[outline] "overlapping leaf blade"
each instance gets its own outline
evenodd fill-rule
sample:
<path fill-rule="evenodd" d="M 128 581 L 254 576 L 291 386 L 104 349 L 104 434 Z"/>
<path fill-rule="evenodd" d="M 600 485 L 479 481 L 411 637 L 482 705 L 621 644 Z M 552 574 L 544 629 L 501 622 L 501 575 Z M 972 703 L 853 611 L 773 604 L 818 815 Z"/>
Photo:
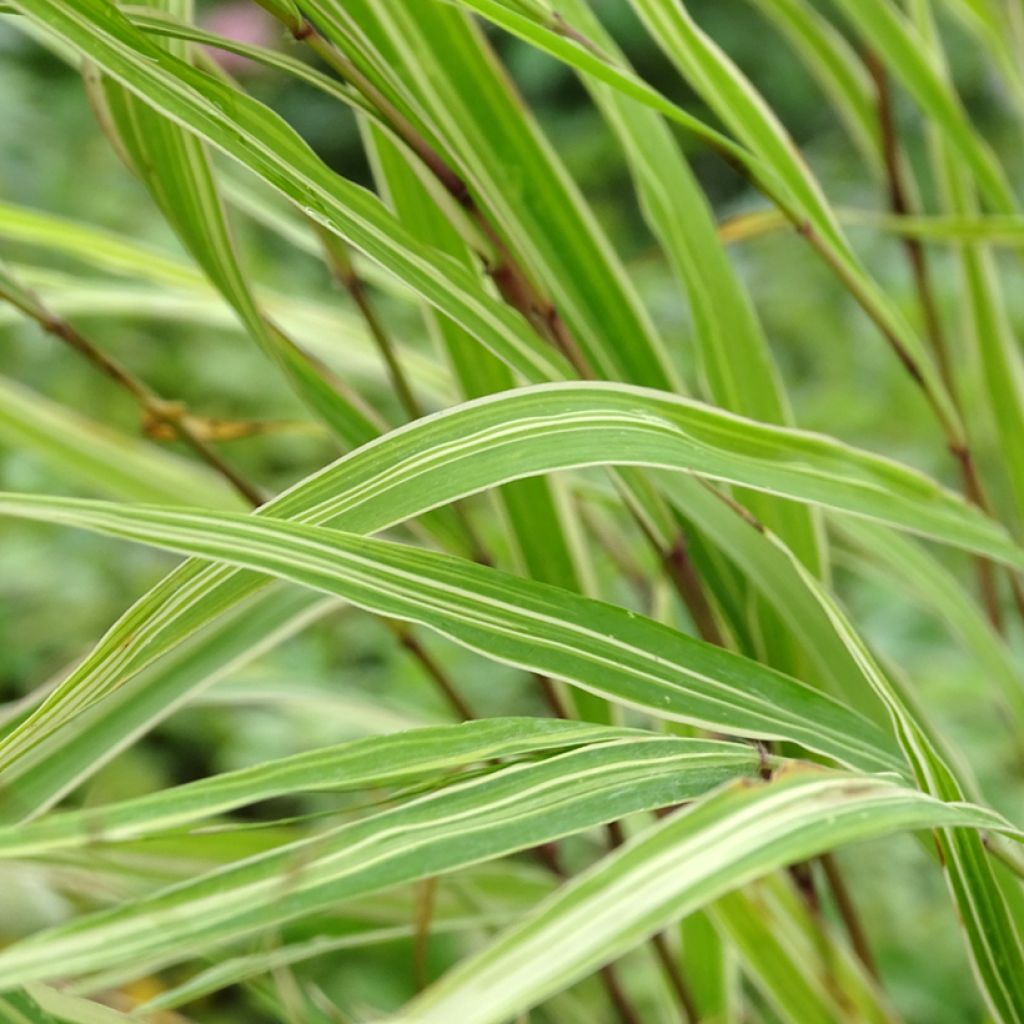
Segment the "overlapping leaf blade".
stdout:
<path fill-rule="evenodd" d="M 0 992 L 35 979 L 92 973 L 116 965 L 126 956 L 150 964 L 186 959 L 217 945 L 317 911 L 337 902 L 521 850 L 599 825 L 634 811 L 657 808 L 692 798 L 726 778 L 756 771 L 757 753 L 726 744 L 724 758 L 715 756 L 720 744 L 674 738 L 603 743 L 529 765 L 511 766 L 489 776 L 451 787 L 353 823 L 341 825 L 157 894 L 34 936 L 0 952 Z"/>
<path fill-rule="evenodd" d="M 620 385 L 568 384 L 514 392 L 474 402 L 402 429 L 343 460 L 265 506 L 262 515 L 314 523 L 332 522 L 351 532 L 375 532 L 436 505 L 525 475 L 585 464 L 634 464 L 697 471 L 879 518 L 1014 562 L 1021 556 L 999 528 L 926 479 L 889 461 L 860 453 L 813 435 L 752 423 L 695 403 Z M 133 671 L 181 639 L 206 619 L 258 585 L 258 581 L 226 570 L 187 565 L 170 576 L 124 617 L 25 729 L 4 744 L 7 765 L 68 717 L 116 686 L 126 670 Z"/>
<path fill-rule="evenodd" d="M 396 1021 L 430 1024 L 457 1019 L 465 1024 L 496 1024 L 533 1005 L 632 948 L 652 933 L 735 887 L 784 865 L 848 842 L 886 835 L 899 830 L 950 826 L 1000 827 L 998 816 L 971 807 L 947 805 L 880 779 L 797 771 L 770 784 L 729 786 L 659 824 L 547 899 L 532 916 L 454 970 L 408 1006 Z"/>
<path fill-rule="evenodd" d="M 112 6 L 99 0 L 74 0 L 69 4 L 40 0 L 29 0 L 18 9 L 38 21 L 156 109 L 238 160 L 311 216 L 399 276 L 427 300 L 453 317 L 529 380 L 566 376 L 568 365 L 551 350 L 544 347 L 525 321 L 481 289 L 479 280 L 452 261 L 416 243 L 374 195 L 329 171 L 292 129 L 268 109 L 246 95 L 180 61 L 149 40 Z M 438 274 L 439 258 L 445 272 Z"/>
<path fill-rule="evenodd" d="M 236 808 L 287 795 L 346 791 L 438 780 L 466 768 L 501 758 L 536 756 L 551 751 L 636 736 L 636 732 L 566 721 L 539 719 L 491 719 L 454 726 L 444 726 L 352 741 L 335 747 L 314 750 L 167 789 L 123 803 L 61 813 L 32 824 L 0 828 L 0 857 L 34 857 L 99 842 L 124 842 L 158 832 L 181 828 L 208 817 L 223 815 Z M 737 746 L 738 759 L 748 761 L 750 753 Z"/>
<path fill-rule="evenodd" d="M 899 769 L 885 735 L 869 722 L 815 690 L 764 666 L 617 607 L 449 556 L 325 529 L 255 517 L 125 507 L 81 500 L 0 495 L 0 515 L 19 515 L 84 527 L 263 572 L 336 595 L 376 613 L 424 625 L 496 660 L 565 680 L 589 692 L 661 718 L 698 724 L 719 732 L 788 739 L 847 764 L 874 770 Z"/>

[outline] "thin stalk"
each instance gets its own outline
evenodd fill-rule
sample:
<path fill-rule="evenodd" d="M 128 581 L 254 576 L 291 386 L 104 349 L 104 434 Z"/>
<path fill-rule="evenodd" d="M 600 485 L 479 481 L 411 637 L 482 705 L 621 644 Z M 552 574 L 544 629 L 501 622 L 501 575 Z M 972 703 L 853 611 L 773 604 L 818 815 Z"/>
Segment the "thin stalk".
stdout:
<path fill-rule="evenodd" d="M 657 933 L 651 938 L 651 943 L 664 975 L 682 1010 L 684 1019 L 691 1024 L 696 1024 L 700 1019 L 699 1010 L 682 974 L 678 960 L 669 945 L 667 937 L 664 933 Z"/>
<path fill-rule="evenodd" d="M 874 83 L 877 100 L 877 110 L 890 209 L 897 217 L 914 214 L 908 195 L 888 72 L 875 53 L 869 50 L 865 55 L 865 62 Z M 900 241 L 909 264 L 925 326 L 925 335 L 928 340 L 944 385 L 955 407 L 960 411 L 948 346 L 941 323 L 928 269 L 924 247 L 919 239 L 905 235 Z M 979 593 L 988 618 L 997 632 L 1003 633 L 1003 620 L 1000 606 L 995 568 L 990 560 L 979 556 L 974 559 Z M 969 450 L 965 445 L 951 446 L 951 451 L 957 463 L 965 496 L 986 513 L 992 513 Z"/>
<path fill-rule="evenodd" d="M 631 1003 L 621 984 L 618 975 L 613 966 L 609 964 L 600 969 L 599 973 L 607 994 L 620 1019 L 621 1024 L 642 1024 L 640 1016 Z"/>
<path fill-rule="evenodd" d="M 699 575 L 689 555 L 685 537 L 680 533 L 670 547 L 664 548 L 651 527 L 637 511 L 630 506 L 634 520 L 649 543 L 658 555 L 669 579 L 673 584 L 702 639 L 721 647 L 728 646 L 714 615 L 713 610 Z"/>
<path fill-rule="evenodd" d="M 49 311 L 34 294 L 31 303 L 20 301 L 17 296 L 0 289 L 0 297 L 5 298 L 38 324 L 45 332 L 58 339 L 84 357 L 88 362 L 132 396 L 149 422 L 161 424 L 190 447 L 197 456 L 224 479 L 248 502 L 255 506 L 261 505 L 265 499 L 258 489 L 241 476 L 194 427 L 185 405 L 162 398 L 124 366 L 97 347 L 69 322 Z"/>
<path fill-rule="evenodd" d="M 382 620 L 389 630 L 397 639 L 400 645 L 415 658 L 440 691 L 458 718 L 464 721 L 472 720 L 476 717 L 472 710 L 443 669 L 428 651 L 421 644 L 408 625 L 392 619 L 384 618 Z"/>
<path fill-rule="evenodd" d="M 369 296 L 364 282 L 355 270 L 346 243 L 314 221 L 310 223 L 320 239 L 328 266 L 333 276 L 345 289 L 356 306 L 385 364 L 389 378 L 401 405 L 410 420 L 418 419 L 425 415 L 398 357 L 397 348 Z M 451 507 L 465 534 L 471 555 L 480 564 L 493 564 L 480 537 L 462 503 L 456 503 Z"/>
<path fill-rule="evenodd" d="M 870 976 L 877 981 L 879 977 L 877 966 L 866 932 L 852 897 L 833 854 L 827 853 L 818 858 L 838 912 L 848 935 L 852 948 Z"/>
<path fill-rule="evenodd" d="M 715 617 L 711 604 L 696 568 L 688 552 L 686 539 L 681 532 L 670 549 L 661 554 L 667 573 L 675 585 L 678 592 L 682 594 L 699 633 L 703 639 L 720 647 L 726 647 L 727 643 Z"/>
<path fill-rule="evenodd" d="M 416 891 L 415 933 L 413 957 L 413 971 L 414 981 L 418 989 L 422 990 L 426 988 L 429 982 L 428 971 L 428 963 L 430 928 L 436 902 L 437 886 L 437 877 L 430 877 L 418 884 Z"/>
<path fill-rule="evenodd" d="M 425 413 L 416 397 L 397 355 L 396 347 L 368 295 L 364 282 L 354 269 L 346 243 L 314 222 L 314 228 L 320 238 L 331 273 L 347 292 L 361 315 L 384 363 L 396 395 L 409 419 L 420 419 Z"/>
<path fill-rule="evenodd" d="M 1022 620 L 1024 620 L 1024 587 L 1019 576 L 1016 572 L 1010 571 L 1009 576 L 1010 577 L 1011 591 L 1015 605 L 1019 613 Z"/>
<path fill-rule="evenodd" d="M 563 698 L 553 680 L 546 676 L 538 673 L 534 673 L 534 678 L 537 683 L 543 698 L 554 718 L 571 719 L 575 717 Z"/>

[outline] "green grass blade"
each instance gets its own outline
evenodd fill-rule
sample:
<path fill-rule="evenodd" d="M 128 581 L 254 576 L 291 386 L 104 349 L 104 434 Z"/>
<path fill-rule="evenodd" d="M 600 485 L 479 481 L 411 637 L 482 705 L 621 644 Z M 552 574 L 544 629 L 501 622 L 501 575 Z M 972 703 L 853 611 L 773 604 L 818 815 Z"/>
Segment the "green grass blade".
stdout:
<path fill-rule="evenodd" d="M 569 883 L 542 904 L 532 916 L 462 964 L 408 1005 L 395 1021 L 432 1024 L 457 1020 L 462 1024 L 497 1024 L 523 1011 L 628 951 L 658 930 L 738 886 L 781 867 L 844 844 L 904 831 L 944 826 L 1003 827 L 997 815 L 967 806 L 948 805 L 881 779 L 796 770 L 766 785 L 730 785 L 658 824 Z"/>
<path fill-rule="evenodd" d="M 867 70 L 852 46 L 831 22 L 807 0 L 751 0 L 789 41 L 793 49 L 810 71 L 832 103 L 866 164 L 877 175 L 881 175 L 883 168 L 874 90 Z"/>
<path fill-rule="evenodd" d="M 1018 248 L 1024 243 L 1024 217 L 1017 214 L 980 214 L 956 216 L 948 214 L 902 215 L 851 207 L 839 207 L 836 214 L 842 224 L 856 228 L 867 228 L 929 243 L 954 246 L 966 242 L 986 243 L 995 246 Z M 739 215 L 721 223 L 718 231 L 727 243 L 737 242 L 787 228 L 789 222 L 780 211 L 765 208 Z"/>
<path fill-rule="evenodd" d="M 946 830 L 936 833 L 939 851 L 979 986 L 993 1014 L 1002 1022 L 1024 1021 L 1024 948 L 1018 928 L 981 839 L 973 833 Z M 887 708 L 895 734 L 922 791 L 944 802 L 964 801 L 966 790 L 937 742 L 895 686 L 890 682 L 835 600 L 790 556 L 795 569 L 805 576 L 808 588 L 815 592 L 853 656 L 858 660 L 868 683 Z"/>
<path fill-rule="evenodd" d="M 1014 499 L 1017 525 L 1024 523 L 1024 452 L 1019 440 L 1024 434 L 1024 362 L 1011 320 L 997 266 L 992 254 L 980 246 L 969 244 L 960 247 L 958 254 L 971 327 L 969 339 L 978 356 L 982 371 L 984 401 L 988 404 L 997 431 L 1002 467 L 1008 478 Z M 975 212 L 972 191 L 960 167 L 951 161 L 946 168 L 950 202 L 954 213 L 970 214 Z"/>
<path fill-rule="evenodd" d="M 895 216 L 860 210 L 840 210 L 840 219 L 852 226 L 868 226 L 925 242 L 948 243 L 978 242 L 999 246 L 1018 247 L 1024 244 L 1024 217 L 1017 215 L 978 214 L 970 215 Z"/>
<path fill-rule="evenodd" d="M 618 607 L 452 557 L 329 530 L 249 516 L 206 513 L 178 514 L 165 510 L 126 507 L 73 499 L 47 499 L 10 495 L 0 497 L 0 513 L 77 526 L 271 574 L 340 597 L 375 613 L 424 625 L 469 648 L 501 662 L 562 679 L 598 696 L 670 720 L 681 721 L 728 734 L 789 739 L 844 763 L 873 770 L 899 768 L 885 736 L 874 725 L 819 692 L 773 670 Z"/>
<path fill-rule="evenodd" d="M 0 822 L 11 823 L 37 817 L 62 797 L 93 776 L 133 742 L 167 718 L 186 701 L 193 699 L 225 676 L 261 656 L 336 608 L 337 602 L 305 590 L 271 588 L 239 603 L 170 653 L 151 664 L 105 700 L 84 710 L 62 729 L 43 740 L 9 772 L 0 791 Z"/>
<path fill-rule="evenodd" d="M 686 972 L 686 978 L 699 1019 L 728 1022 L 738 1019 L 741 1003 L 741 981 L 737 957 L 730 943 L 714 926 L 706 912 L 697 911 L 682 920 L 679 925 L 682 947 L 683 965 Z"/>
<path fill-rule="evenodd" d="M 496 496 L 511 528 L 518 563 L 529 577 L 576 591 L 583 591 L 585 553 L 571 543 L 564 512 L 556 500 L 553 482 L 537 477 L 519 479 L 499 488 Z M 365 124 L 364 138 L 379 186 L 403 222 L 419 238 L 470 264 L 473 258 L 465 244 L 432 199 L 406 156 L 375 126 Z M 464 398 L 475 398 L 513 388 L 515 381 L 508 367 L 476 343 L 460 325 L 427 306 L 423 309 L 429 331 L 440 343 Z M 584 718 L 595 721 L 609 721 L 608 706 L 583 694 L 565 695 Z"/>
<path fill-rule="evenodd" d="M 1005 300 L 997 266 L 990 252 L 978 245 L 964 245 L 957 253 L 970 324 L 969 344 L 981 365 L 984 390 L 973 403 L 987 410 L 996 426 L 1001 458 L 1015 501 L 1018 527 L 1024 516 L 1024 458 L 1019 441 L 1024 425 L 1024 365 Z M 929 126 L 933 164 L 945 206 L 953 215 L 970 217 L 977 214 L 978 198 L 970 176 L 973 171 L 978 191 L 985 195 L 984 183 L 969 155 L 937 118 Z M 927 3 L 917 3 L 912 7 L 913 23 L 927 52 L 932 73 L 940 85 L 952 90 L 945 52 Z M 1000 211 L 1004 212 L 1011 207 L 1009 200 Z"/>
<path fill-rule="evenodd" d="M 891 71 L 903 84 L 970 169 L 982 193 L 997 212 L 1012 213 L 1017 205 L 1010 185 L 992 150 L 975 130 L 959 98 L 935 61 L 929 58 L 930 44 L 899 9 L 885 0 L 838 0 L 838 5 L 869 47 L 876 51 Z"/>
<path fill-rule="evenodd" d="M 156 323 L 165 322 L 210 330 L 234 332 L 244 329 L 231 309 L 205 282 L 197 279 L 192 290 L 157 288 L 93 277 L 72 277 L 22 264 L 16 268 L 20 279 L 45 292 L 50 307 L 71 321 L 100 320 L 110 317 Z M 379 356 L 364 328 L 348 311 L 325 302 L 260 288 L 261 305 L 332 372 L 360 385 L 379 382 L 382 378 Z M 454 392 L 438 360 L 430 353 L 400 342 L 397 346 L 404 364 L 415 374 L 421 390 L 438 405 L 448 404 Z M 18 322 L 22 315 L 7 304 L 0 306 L 0 326 Z M 307 429 L 314 431 L 322 429 L 311 419 Z"/>
<path fill-rule="evenodd" d="M 509 85 L 507 75 L 476 26 L 452 4 L 353 1 L 336 20 L 355 23 L 387 58 L 387 75 L 400 78 L 417 110 L 470 187 L 474 197 L 535 281 L 539 282 L 599 376 L 670 389 L 677 383 L 677 374 L 626 270 L 552 145 Z M 313 0 L 306 8 L 329 35 L 340 6 L 335 0 Z M 344 24 L 339 25 L 335 38 L 344 39 Z M 523 183 L 510 189 L 509 180 Z"/>
<path fill-rule="evenodd" d="M 712 904 L 707 913 L 741 956 L 744 970 L 763 993 L 783 1020 L 795 1024 L 830 1024 L 841 1021 L 857 1024 L 894 1024 L 896 1018 L 880 994 L 877 984 L 867 977 L 862 965 L 837 942 L 831 931 L 822 929 L 785 876 L 775 875 L 728 894 Z"/>
<path fill-rule="evenodd" d="M 538 755 L 611 740 L 636 738 L 637 732 L 564 721 L 525 719 L 493 719 L 371 737 L 264 762 L 252 767 L 210 777 L 117 804 L 53 814 L 40 821 L 0 829 L 0 858 L 37 857 L 92 844 L 125 842 L 225 814 L 240 807 L 291 794 L 337 792 L 429 782 L 434 786 L 462 769 L 497 759 Z M 750 751 L 738 745 L 734 752 L 742 762 L 749 762 Z M 722 745 L 706 752 L 729 754 Z"/>
<path fill-rule="evenodd" d="M 699 27 L 680 0 L 632 0 L 632 4 L 662 48 L 736 137 L 779 176 L 821 235 L 833 248 L 849 257 L 849 250 L 823 192 L 776 115 L 728 57 Z"/>
<path fill-rule="evenodd" d="M 113 232 L 27 207 L 0 201 L 0 237 L 68 255 L 108 271 L 175 287 L 195 287 L 203 281 L 202 275 L 191 266 L 157 249 Z"/>
<path fill-rule="evenodd" d="M 648 810 L 688 800 L 727 779 L 756 772 L 757 753 L 728 747 L 726 756 L 715 759 L 716 744 L 685 739 L 652 737 L 646 740 L 608 742 L 546 759 L 538 764 L 511 766 L 483 778 L 462 783 L 350 824 L 344 824 L 107 912 L 89 915 L 8 947 L 0 953 L 0 992 L 36 979 L 85 975 L 118 965 L 127 956 L 153 965 L 192 958 L 225 942 L 327 909 L 344 900 L 537 846 L 641 810 Z"/>
<path fill-rule="evenodd" d="M 1024 733 L 1024 681 L 1008 644 L 995 630 L 978 605 L 962 587 L 952 572 L 919 544 L 875 524 L 843 519 L 838 524 L 840 535 L 851 540 L 856 548 L 856 557 L 851 559 L 851 569 L 856 573 L 869 572 L 906 595 L 939 618 L 950 631 L 957 635 L 996 692 L 1008 718 L 1008 725 L 1017 737 Z"/>
<path fill-rule="evenodd" d="M 785 428 L 756 424 L 688 400 L 619 385 L 566 384 L 521 390 L 473 402 L 406 427 L 334 464 L 263 507 L 262 516 L 336 525 L 354 533 L 374 532 L 416 516 L 429 508 L 520 477 L 583 465 L 627 464 L 689 470 L 858 513 L 1017 563 L 1022 556 L 997 526 L 926 478 L 887 460 L 856 451 L 822 437 Z M 255 577 L 191 563 L 172 574 L 125 614 L 18 738 L 9 737 L 3 746 L 5 765 L 16 757 L 16 745 L 54 727 L 114 688 L 130 673 L 190 634 L 198 625 L 260 585 Z"/>
<path fill-rule="evenodd" d="M 664 51 L 703 98 L 742 143 L 768 166 L 795 199 L 796 207 L 784 208 L 791 221 L 811 231 L 823 256 L 858 299 L 903 358 L 909 357 L 945 432 L 958 437 L 961 431 L 958 412 L 920 338 L 909 326 L 894 302 L 865 270 L 839 226 L 838 221 L 819 184 L 775 113 L 731 59 L 700 29 L 681 0 L 632 0 L 633 4 Z M 772 196 L 782 206 L 785 196 Z"/>
<path fill-rule="evenodd" d="M 1011 6 L 988 0 L 943 0 L 943 4 L 958 21 L 984 46 L 986 54 L 992 55 L 1010 95 L 1019 112 L 1024 110 L 1024 74 L 1016 47 L 1020 39 L 1020 13 Z"/>
<path fill-rule="evenodd" d="M 619 139 L 631 169 L 646 219 L 687 291 L 695 327 L 695 336 L 707 393 L 721 407 L 765 422 L 788 423 L 789 412 L 779 377 L 751 301 L 718 240 L 714 219 L 707 200 L 661 117 L 606 86 L 591 85 L 592 96 Z M 821 567 L 821 553 L 812 514 L 789 505 L 751 497 L 751 511 L 774 529 L 817 572 Z M 605 52 L 622 61 L 613 40 L 582 0 L 569 0 L 561 12 Z"/>
<path fill-rule="evenodd" d="M 347 446 L 356 446 L 376 436 L 377 427 L 358 401 L 331 385 L 307 358 L 261 311 L 234 246 L 204 142 L 112 80 L 105 77 L 94 94 L 94 103 L 102 106 L 104 122 L 115 136 L 117 144 L 197 263 L 235 312 L 264 353 L 278 365 L 302 400 L 323 418 Z M 162 0 L 158 6 L 187 19 L 191 9 L 190 0 Z M 188 44 L 178 39 L 164 43 L 174 57 L 183 61 L 188 59 Z"/>
<path fill-rule="evenodd" d="M 628 70 L 618 66 L 602 54 L 598 53 L 516 9 L 508 0 L 457 0 L 459 5 L 480 15 L 508 32 L 623 93 L 685 128 L 713 148 L 739 160 L 760 179 L 772 180 L 771 172 L 752 154 L 723 134 L 687 112 Z"/>
<path fill-rule="evenodd" d="M 332 173 L 288 125 L 252 98 L 174 58 L 102 0 L 71 0 L 71 4 L 50 0 L 26 0 L 18 9 L 78 50 L 160 112 L 237 160 L 315 219 L 400 277 L 414 290 L 465 327 L 526 378 L 534 381 L 570 375 L 567 361 L 542 344 L 529 325 L 500 301 L 482 291 L 480 279 L 441 254 L 416 243 L 373 194 Z"/>
<path fill-rule="evenodd" d="M 143 1012 L 172 1009 L 192 1003 L 228 988 L 248 982 L 279 970 L 342 951 L 363 951 L 374 945 L 416 940 L 417 928 L 413 922 L 382 927 L 355 927 L 340 935 L 326 934 L 304 941 L 287 943 L 269 951 L 220 959 L 214 965 L 150 999 L 142 1007 Z M 462 933 L 479 933 L 509 921 L 509 913 L 480 913 L 453 919 L 432 919 L 431 935 L 434 939 Z"/>
<path fill-rule="evenodd" d="M 518 10 L 506 0 L 458 0 L 462 4 L 517 35 L 671 118 L 696 130 L 699 136 L 746 168 L 754 181 L 785 212 L 787 219 L 813 238 L 824 257 L 899 352 L 913 361 L 929 400 L 946 433 L 958 439 L 962 430 L 958 413 L 918 335 L 911 329 L 899 309 L 862 266 L 838 226 L 838 222 L 821 189 L 773 112 L 735 65 L 697 26 L 680 0 L 633 0 L 633 6 L 647 23 L 655 39 L 742 144 L 730 142 L 717 133 L 708 133 L 703 124 L 691 125 L 671 103 L 649 88 L 637 87 L 634 78 L 600 54 L 557 31 Z"/>
<path fill-rule="evenodd" d="M 49 1016 L 43 1019 L 63 1022 L 67 1024 L 125 1024 L 132 1021 L 133 1017 L 115 1010 L 103 1004 L 71 995 L 45 985 L 34 983 L 26 986 L 26 991 L 43 1013 Z"/>
<path fill-rule="evenodd" d="M 580 589 L 580 576 L 548 481 L 526 478 L 502 487 L 499 496 L 513 530 L 523 565 L 532 578 L 575 590 Z M 431 199 L 405 154 L 376 126 L 364 125 L 364 136 L 379 186 L 404 224 L 421 240 L 438 247 L 470 266 L 472 258 L 467 247 Z M 464 398 L 475 398 L 513 388 L 516 380 L 507 366 L 484 349 L 456 322 L 425 305 L 424 314 L 432 334 L 439 339 Z"/>

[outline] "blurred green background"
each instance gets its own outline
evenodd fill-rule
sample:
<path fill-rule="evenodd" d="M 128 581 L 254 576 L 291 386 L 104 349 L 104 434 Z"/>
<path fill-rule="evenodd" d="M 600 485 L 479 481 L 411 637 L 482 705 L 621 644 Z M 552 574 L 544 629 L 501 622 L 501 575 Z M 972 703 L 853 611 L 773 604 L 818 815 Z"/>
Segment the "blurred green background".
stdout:
<path fill-rule="evenodd" d="M 178 713 L 137 746 L 114 759 L 76 800 L 101 802 L 352 736 L 445 720 L 449 712 L 384 628 L 361 613 L 348 612 L 323 622 L 209 691 L 201 704 Z M 810 251 L 787 230 L 733 245 L 733 255 L 751 289 L 794 404 L 797 422 L 911 463 L 951 482 L 949 466 L 920 397 L 872 327 Z M 0 24 L 0 198 L 102 226 L 181 255 L 181 249 L 140 185 L 133 180 L 97 129 L 75 71 L 14 28 Z M 117 316 L 75 305 L 75 284 L 104 277 L 99 270 L 25 246 L 0 242 L 4 258 L 31 269 L 35 285 L 98 343 L 162 393 L 212 417 L 297 421 L 301 410 L 252 345 L 208 302 L 185 328 L 163 317 L 150 289 L 111 275 L 103 281 L 120 304 Z M 14 701 L 62 672 L 139 595 L 174 563 L 168 556 L 82 534 L 6 521 L 0 524 L 0 701 Z M 860 849 L 845 860 L 876 942 L 888 989 L 910 1021 L 956 1024 L 981 1018 L 936 872 L 924 871 L 920 849 L 908 839 Z M 624 256 L 682 366 L 692 368 L 687 306 L 641 220 L 622 156 L 574 77 L 556 62 L 506 38 L 494 38 L 513 76 Z M 886 585 L 840 571 L 840 591 L 879 650 L 907 677 L 955 739 L 962 739 L 996 803 L 1010 810 L 1022 773 L 994 708 L 975 697 L 984 682 L 944 629 Z M 743 0 L 693 0 L 692 13 L 753 80 L 787 125 L 837 207 L 885 209 L 885 195 L 868 175 L 823 97 L 788 48 Z M 4 309 L 0 313 L 0 372 L 95 420 L 138 433 L 138 411 L 126 396 L 58 343 Z M 236 217 L 236 227 L 257 281 L 303 308 L 339 314 L 334 337 L 314 320 L 304 328 L 318 352 L 347 368 L 345 324 L 354 322 L 346 298 L 330 281 L 322 264 L 247 218 Z M 250 65 L 233 69 L 248 89 L 294 124 L 332 168 L 371 185 L 352 116 L 323 96 Z M 301 478 L 337 454 L 324 433 L 300 426 L 225 445 L 225 452 L 269 493 Z M 346 1006 L 393 1006 L 405 997 L 408 949 L 394 945 L 373 958 L 360 954 L 334 960 L 323 984 Z M 1019 177 L 1024 153 L 981 55 L 950 25 L 957 81 L 973 117 Z M 520 675 L 429 638 L 480 713 L 545 713 Z M 701 115 L 707 115 L 620 2 L 596 4 L 644 77 Z M 916 323 L 920 319 L 904 254 L 892 238 L 857 228 L 853 239 L 873 271 Z M 721 219 L 763 205 L 727 165 L 682 140 Z M 0 488 L 70 494 L 77 488 L 28 451 L 14 450 L 0 441 Z M 250 33 L 284 48 L 286 41 L 246 3 L 202 6 L 203 15 L 221 30 Z M 412 352 L 429 345 L 413 308 L 375 294 L 392 330 Z M 365 360 L 352 382 L 395 423 L 402 419 L 380 376 Z M 54 909 L 26 897 L 28 905 L 0 906 L 0 934 L 15 934 Z M 940 248 L 929 252 L 948 326 L 956 328 L 955 283 Z M 900 96 L 896 111 L 912 161 L 923 164 L 916 111 Z M 1024 295 L 1017 271 L 1007 267 L 1007 293 L 1019 322 Z M 476 499 L 472 512 L 488 530 L 487 499 Z M 920 948 L 926 944 L 928 986 L 920 986 Z M 239 1015 L 228 1000 L 223 1019 L 253 1019 Z M 446 400 L 440 391 L 423 397 L 434 407 Z"/>

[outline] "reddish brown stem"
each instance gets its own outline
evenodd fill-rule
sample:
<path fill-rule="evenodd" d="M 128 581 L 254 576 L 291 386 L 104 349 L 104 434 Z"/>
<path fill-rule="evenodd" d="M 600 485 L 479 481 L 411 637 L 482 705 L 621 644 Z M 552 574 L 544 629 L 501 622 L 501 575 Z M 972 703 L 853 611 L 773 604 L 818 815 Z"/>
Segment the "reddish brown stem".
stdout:
<path fill-rule="evenodd" d="M 726 641 L 719 627 L 699 575 L 687 549 L 685 538 L 680 533 L 671 549 L 663 553 L 663 560 L 666 570 L 685 602 L 701 637 L 707 641 L 721 647 L 726 647 Z"/>
<path fill-rule="evenodd" d="M 359 312 L 384 363 L 396 395 L 409 419 L 420 419 L 424 413 L 402 368 L 393 342 L 368 294 L 363 280 L 356 272 L 349 255 L 346 243 L 330 232 L 314 223 L 314 228 L 320 238 L 330 270 L 335 279 L 346 291 Z"/>
<path fill-rule="evenodd" d="M 861 919 L 848 888 L 833 854 L 827 853 L 819 858 L 830 890 L 854 952 L 872 978 L 877 980 L 879 976 L 876 963 Z"/>
<path fill-rule="evenodd" d="M 865 62 L 875 85 L 880 136 L 890 210 L 898 216 L 907 216 L 913 213 L 908 194 L 900 151 L 899 140 L 887 70 L 872 50 L 865 53 Z M 955 390 L 948 349 L 929 276 L 924 248 L 919 239 L 907 235 L 900 240 L 907 256 L 924 319 L 925 332 L 946 388 L 955 402 Z"/>
<path fill-rule="evenodd" d="M 885 66 L 870 49 L 865 55 L 865 62 L 875 86 L 880 137 L 890 209 L 897 216 L 908 216 L 914 212 L 909 200 L 888 73 Z M 955 406 L 959 407 L 949 351 L 934 295 L 923 245 L 919 239 L 907 236 L 900 240 L 907 258 L 924 321 L 925 333 L 936 362 L 942 382 Z M 974 560 L 979 593 L 988 618 L 997 631 L 1002 632 L 1003 624 L 995 569 L 990 560 L 978 556 Z M 990 510 L 966 443 L 951 440 L 950 449 L 959 466 L 965 496 L 985 512 Z"/>
<path fill-rule="evenodd" d="M 464 721 L 473 720 L 475 716 L 472 710 L 435 659 L 427 652 L 405 624 L 391 619 L 382 619 L 401 644 L 420 664 L 445 698 L 457 716 Z"/>
<path fill-rule="evenodd" d="M 725 639 L 719 627 L 699 575 L 689 555 L 685 537 L 680 533 L 671 547 L 665 550 L 642 517 L 634 511 L 633 517 L 645 537 L 659 556 L 667 575 L 688 611 L 699 634 L 706 641 L 722 647 L 726 646 Z"/>
<path fill-rule="evenodd" d="M 617 1013 L 622 1024 L 641 1024 L 641 1019 L 638 1013 L 632 1005 L 621 984 L 613 965 L 609 964 L 601 968 L 600 977 L 610 1001 Z"/>
<path fill-rule="evenodd" d="M 126 368 L 93 344 L 69 322 L 51 313 L 37 316 L 32 309 L 18 306 L 37 321 L 46 332 L 68 345 L 132 396 L 149 422 L 161 424 L 190 447 L 201 460 L 222 477 L 249 503 L 258 506 L 265 500 L 258 489 L 244 478 L 192 426 L 186 408 L 181 403 L 167 401 L 154 392 Z"/>
<path fill-rule="evenodd" d="M 429 982 L 428 971 L 428 963 L 430 932 L 430 927 L 433 916 L 437 890 L 437 877 L 431 877 L 424 880 L 417 885 L 415 932 L 413 959 L 413 972 L 415 983 L 420 990 L 426 988 Z"/>

